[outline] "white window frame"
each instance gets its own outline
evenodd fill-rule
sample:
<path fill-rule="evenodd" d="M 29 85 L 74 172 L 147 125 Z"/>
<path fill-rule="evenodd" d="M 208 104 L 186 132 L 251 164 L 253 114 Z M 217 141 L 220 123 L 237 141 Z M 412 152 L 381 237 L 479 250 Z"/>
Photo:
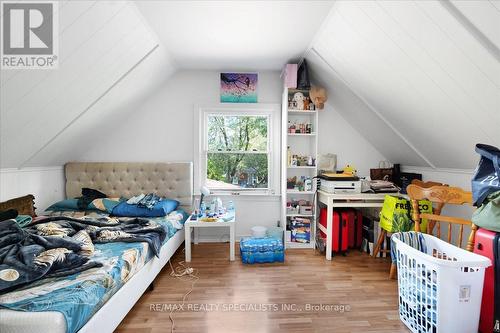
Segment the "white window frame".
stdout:
<path fill-rule="evenodd" d="M 195 139 L 194 141 L 195 193 L 199 193 L 200 187 L 204 185 L 206 181 L 208 148 L 207 135 L 207 123 L 209 115 L 263 116 L 268 117 L 268 140 L 267 144 L 268 156 L 268 189 L 262 189 L 221 190 L 212 190 L 212 193 L 219 195 L 239 195 L 243 196 L 262 195 L 279 195 L 280 189 L 280 126 L 281 106 L 278 104 L 243 104 L 238 104 L 199 106 L 195 106 L 194 128 Z"/>

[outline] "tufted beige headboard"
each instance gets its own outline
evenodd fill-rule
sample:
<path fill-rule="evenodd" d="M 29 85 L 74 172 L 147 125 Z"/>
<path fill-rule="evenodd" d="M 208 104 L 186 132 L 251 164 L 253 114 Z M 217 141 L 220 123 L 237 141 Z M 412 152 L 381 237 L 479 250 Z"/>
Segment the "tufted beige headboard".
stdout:
<path fill-rule="evenodd" d="M 66 197 L 71 198 L 81 196 L 81 189 L 85 187 L 97 189 L 111 197 L 117 197 L 121 196 L 129 198 L 142 193 L 155 193 L 161 196 L 173 199 L 178 200 L 182 206 L 190 208 L 192 203 L 193 187 L 193 167 L 191 162 L 154 163 L 120 162 L 70 162 L 65 165 L 66 191 Z"/>

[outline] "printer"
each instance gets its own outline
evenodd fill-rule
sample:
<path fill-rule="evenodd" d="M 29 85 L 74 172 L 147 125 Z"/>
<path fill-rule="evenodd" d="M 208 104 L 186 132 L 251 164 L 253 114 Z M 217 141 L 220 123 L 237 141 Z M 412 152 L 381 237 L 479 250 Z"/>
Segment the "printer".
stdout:
<path fill-rule="evenodd" d="M 357 194 L 361 193 L 361 189 L 362 185 L 359 177 L 349 174 L 324 173 L 318 176 L 319 182 L 319 189 L 326 192 L 336 194 Z"/>

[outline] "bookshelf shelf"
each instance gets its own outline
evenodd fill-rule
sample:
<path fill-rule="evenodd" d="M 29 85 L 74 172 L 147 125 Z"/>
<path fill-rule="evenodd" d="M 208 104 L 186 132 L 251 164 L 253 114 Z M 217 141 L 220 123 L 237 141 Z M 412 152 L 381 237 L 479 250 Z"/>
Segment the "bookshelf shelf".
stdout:
<path fill-rule="evenodd" d="M 317 204 L 315 195 L 316 191 L 316 186 L 312 179 L 317 173 L 317 166 L 292 166 L 290 160 L 291 154 L 296 155 L 296 158 L 301 159 L 299 165 L 303 162 L 302 158 L 307 159 L 307 158 L 317 160 L 318 148 L 318 110 L 298 110 L 289 108 L 289 94 L 297 92 L 299 90 L 284 88 L 283 92 L 282 107 L 282 138 L 281 155 L 282 163 L 281 176 L 282 192 L 281 203 L 281 224 L 285 232 L 290 232 L 291 221 L 295 219 L 295 223 L 301 223 L 307 218 L 310 222 L 310 233 L 309 242 L 302 243 L 290 241 L 290 237 L 286 237 L 285 247 L 292 249 L 314 249 L 315 243 L 316 222 L 317 216 L 316 208 Z M 312 214 L 287 214 L 287 202 L 305 200 L 314 208 Z M 297 189 L 287 189 L 287 178 L 297 177 L 299 181 L 301 191 Z M 312 133 L 289 133 L 288 126 L 297 126 L 304 132 L 304 128 Z M 301 180 L 301 176 L 304 179 L 310 179 L 312 183 L 312 189 L 306 191 L 302 190 L 305 185 Z M 307 95 L 307 91 L 300 91 Z"/>

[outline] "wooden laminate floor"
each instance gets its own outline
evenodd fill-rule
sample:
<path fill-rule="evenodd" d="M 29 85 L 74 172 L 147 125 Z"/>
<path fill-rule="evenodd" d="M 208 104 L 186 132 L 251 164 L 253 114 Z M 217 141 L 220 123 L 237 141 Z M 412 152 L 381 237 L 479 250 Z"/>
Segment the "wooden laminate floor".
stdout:
<path fill-rule="evenodd" d="M 336 256 L 330 263 L 321 255 L 310 250 L 287 250 L 285 264 L 243 265 L 238 256 L 234 262 L 228 262 L 228 244 L 205 243 L 193 246 L 193 260 L 190 266 L 197 269 L 199 278 L 183 309 L 174 312 L 175 332 L 299 332 L 376 333 L 409 332 L 399 320 L 397 301 L 397 281 L 388 279 L 389 259 L 374 259 L 353 249 L 347 256 Z M 179 306 L 185 293 L 190 289 L 192 283 L 169 276 L 170 268 L 168 264 L 155 280 L 155 289 L 144 294 L 116 330 L 121 333 L 170 332 L 169 307 Z M 185 257 L 181 248 L 173 258 L 174 266 Z"/>

